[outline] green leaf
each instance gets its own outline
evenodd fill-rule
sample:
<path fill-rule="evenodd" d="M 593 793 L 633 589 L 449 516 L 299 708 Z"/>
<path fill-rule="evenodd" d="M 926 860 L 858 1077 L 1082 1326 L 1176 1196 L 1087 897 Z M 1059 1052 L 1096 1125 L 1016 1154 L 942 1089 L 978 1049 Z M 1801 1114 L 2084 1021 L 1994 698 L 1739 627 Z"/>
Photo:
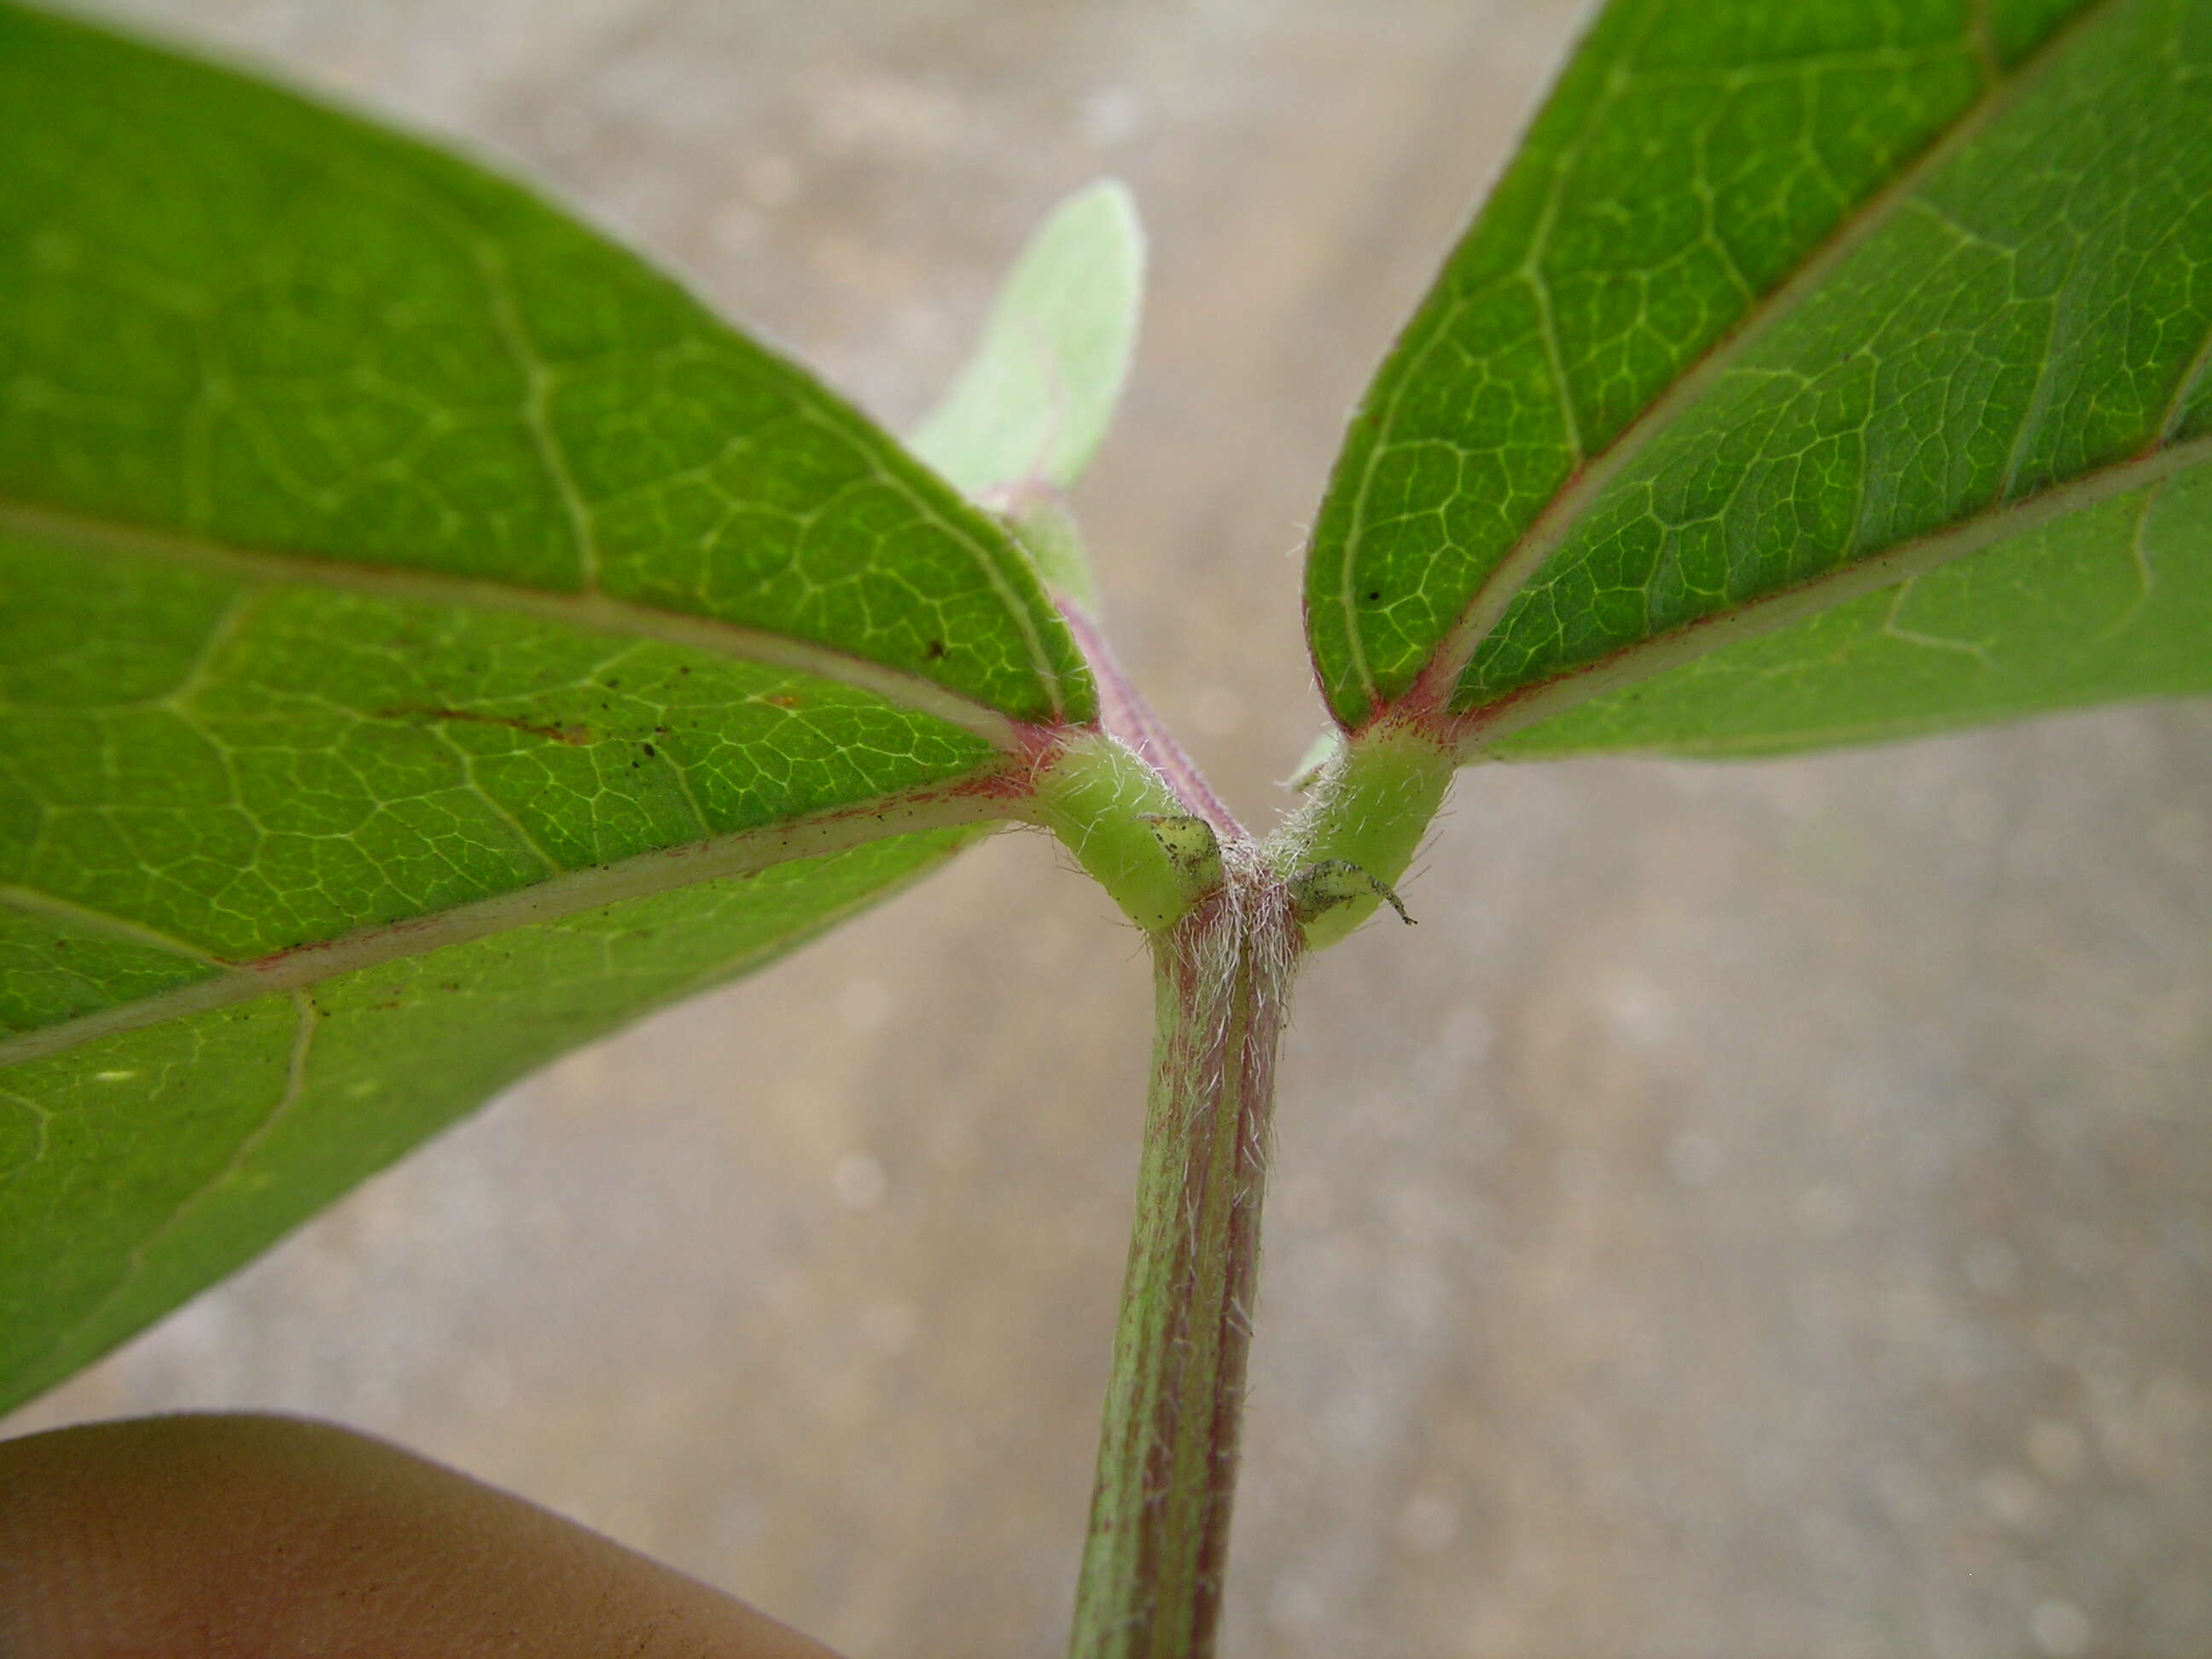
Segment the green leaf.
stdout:
<path fill-rule="evenodd" d="M 815 382 L 713 319 L 669 281 L 514 186 L 423 147 L 240 77 L 62 21 L 0 6 L 0 1407 L 89 1359 L 510 1079 L 656 1005 L 763 963 L 915 877 L 1021 803 L 1030 724 L 1090 718 L 1096 701 L 1082 660 L 1028 560 L 1000 527 Z"/>
<path fill-rule="evenodd" d="M 1087 718 L 1092 703 L 1081 660 L 1026 563 L 997 528 L 811 380 L 717 321 L 664 276 L 510 185 L 428 149 L 245 79 L 48 17 L 0 8 L 0 100 L 8 110 L 0 234 L 0 509 L 16 525 L 67 532 L 88 546 L 138 545 L 198 564 L 241 555 L 297 575 L 307 563 L 378 568 L 423 590 L 619 629 L 669 628 L 781 661 L 916 692 L 939 708 L 965 701 L 1017 719 Z"/>
<path fill-rule="evenodd" d="M 1443 708 L 1461 744 L 1524 754 L 1620 746 L 1743 753 L 1906 732 L 2108 698 L 2207 690 L 2202 470 L 2212 455 L 2212 13 L 2198 0 L 1890 6 L 1847 0 L 1800 6 L 1620 0 L 1601 19 L 1363 405 L 1325 503 L 1308 575 L 1314 656 L 1339 720 L 1355 727 L 1392 703 Z"/>
<path fill-rule="evenodd" d="M 33 1054 L 0 1072 L 0 1411 L 57 1382 L 254 1254 L 351 1186 L 555 1054 L 609 1031 L 641 1012 L 762 965 L 949 856 L 966 838 L 953 830 L 875 842 L 840 854 L 641 898 L 368 964 Z"/>
<path fill-rule="evenodd" d="M 998 505 L 1073 485 L 1105 434 L 1118 403 L 1133 352 L 1141 304 L 1145 250 L 1142 231 L 1133 198 L 1119 180 L 1094 184 L 1064 201 L 1037 231 L 1003 284 L 975 349 L 944 398 L 909 439 L 914 451 L 972 498 Z"/>
<path fill-rule="evenodd" d="M 1981 553 L 1826 609 L 1769 635 L 1749 634 L 1647 681 L 1578 702 L 1498 740 L 1490 751 L 1506 758 L 1638 749 L 1710 757 L 1772 754 L 1826 744 L 1911 737 L 1969 723 L 2023 717 L 2103 700 L 2212 693 L 2212 465 L 2203 465 L 2057 520 Z"/>

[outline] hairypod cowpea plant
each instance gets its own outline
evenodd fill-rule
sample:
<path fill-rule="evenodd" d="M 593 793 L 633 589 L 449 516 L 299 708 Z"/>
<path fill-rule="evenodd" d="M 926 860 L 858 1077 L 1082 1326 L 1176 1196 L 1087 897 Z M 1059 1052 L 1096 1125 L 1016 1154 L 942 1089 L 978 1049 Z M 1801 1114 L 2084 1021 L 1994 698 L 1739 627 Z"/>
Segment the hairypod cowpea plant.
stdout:
<path fill-rule="evenodd" d="M 1077 1655 L 1204 1653 L 1223 1595 L 1277 1047 L 1300 962 L 1365 923 L 1414 920 L 1397 890 L 1462 767 L 1589 753 L 1765 756 L 2212 687 L 2212 14 L 2203 0 L 1617 0 L 1602 10 L 1353 415 L 1305 548 L 1304 603 L 1322 728 L 1286 822 L 1241 823 L 1115 665 L 1068 492 L 1108 427 L 1133 349 L 1143 257 L 1133 204 L 1111 183 L 1074 196 L 1038 232 L 945 400 L 902 442 L 604 237 L 472 164 L 238 75 L 36 11 L 0 15 L 0 1405 L 62 1380 L 511 1080 L 646 1011 L 764 964 L 1008 824 L 1050 833 L 1146 937 L 1156 972 L 1154 1060 L 1134 1225 L 1071 1643 Z"/>

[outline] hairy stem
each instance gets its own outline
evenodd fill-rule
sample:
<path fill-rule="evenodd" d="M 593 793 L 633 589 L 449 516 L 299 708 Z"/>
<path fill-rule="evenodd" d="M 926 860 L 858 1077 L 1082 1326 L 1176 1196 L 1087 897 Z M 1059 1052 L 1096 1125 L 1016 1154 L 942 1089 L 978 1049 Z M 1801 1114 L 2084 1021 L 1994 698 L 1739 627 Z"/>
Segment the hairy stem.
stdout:
<path fill-rule="evenodd" d="M 1255 1287 L 1275 1053 L 1297 945 L 1285 886 L 1246 843 L 1234 848 L 1223 884 L 1153 939 L 1157 1036 L 1137 1206 L 1070 1651 L 1073 1659 L 1185 1659 L 1210 1653 L 1221 1599 Z"/>

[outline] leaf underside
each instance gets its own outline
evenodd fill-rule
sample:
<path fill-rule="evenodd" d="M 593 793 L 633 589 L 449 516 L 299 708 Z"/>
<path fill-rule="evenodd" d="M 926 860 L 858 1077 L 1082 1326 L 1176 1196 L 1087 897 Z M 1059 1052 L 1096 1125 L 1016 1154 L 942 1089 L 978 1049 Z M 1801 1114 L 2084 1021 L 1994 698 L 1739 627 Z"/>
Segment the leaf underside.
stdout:
<path fill-rule="evenodd" d="M 714 319 L 666 278 L 514 186 L 428 149 L 228 72 L 0 3 L 0 1408 L 68 1374 L 514 1077 L 652 1007 L 765 963 L 935 866 L 1006 809 L 994 790 L 1024 727 L 1095 713 L 1088 672 L 1029 561 L 998 525 L 807 376 Z"/>
<path fill-rule="evenodd" d="M 1307 577 L 1311 649 L 1333 712 L 1351 729 L 1420 690 L 1443 704 L 1469 757 L 1616 749 L 1753 754 L 1900 734 L 2110 699 L 2212 691 L 2212 8 L 2201 0 L 1993 0 L 1987 5 L 1618 0 L 1601 18 L 1356 416 L 1318 523 Z"/>
<path fill-rule="evenodd" d="M 901 838 L 525 927 L 86 1042 L 0 1073 L 0 1405 L 52 1384 L 245 1261 L 358 1182 L 554 1054 L 611 1031 L 643 1012 L 766 963 L 951 855 L 967 837 L 951 830 Z"/>

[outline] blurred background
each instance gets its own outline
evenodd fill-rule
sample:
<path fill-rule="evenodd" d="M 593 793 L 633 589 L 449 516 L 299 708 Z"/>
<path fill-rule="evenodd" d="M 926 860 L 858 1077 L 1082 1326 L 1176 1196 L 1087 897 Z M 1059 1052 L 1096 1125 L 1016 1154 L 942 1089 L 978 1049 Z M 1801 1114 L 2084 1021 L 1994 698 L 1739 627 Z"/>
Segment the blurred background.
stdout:
<path fill-rule="evenodd" d="M 2212 708 L 2176 705 L 1758 767 L 1593 763 L 1468 774 L 1407 896 L 1419 929 L 1372 927 L 1308 973 L 1287 1056 L 1225 1647 L 1231 1656 L 2171 1656 L 2212 1651 Z M 1149 1017 L 1138 939 L 1041 838 L 1009 835 L 763 978 L 701 1000 L 556 1066 L 369 1185 L 232 1280 L 3 1427 L 206 1406 L 306 1411 L 398 1439 L 734 1589 L 863 1659 L 1056 1652 L 1072 1592 L 1136 1160 Z M 1319 718 L 1299 643 L 1297 550 L 1346 413 L 1571 40 L 1578 7 L 1541 0 L 138 0 L 105 6 L 463 142 L 579 204 L 896 425 L 918 416 L 958 360 L 1006 260 L 1059 196 L 1104 172 L 1133 183 L 1153 235 L 1152 304 L 1127 413 L 1079 495 L 1124 660 L 1248 821 L 1267 822 Z"/>

